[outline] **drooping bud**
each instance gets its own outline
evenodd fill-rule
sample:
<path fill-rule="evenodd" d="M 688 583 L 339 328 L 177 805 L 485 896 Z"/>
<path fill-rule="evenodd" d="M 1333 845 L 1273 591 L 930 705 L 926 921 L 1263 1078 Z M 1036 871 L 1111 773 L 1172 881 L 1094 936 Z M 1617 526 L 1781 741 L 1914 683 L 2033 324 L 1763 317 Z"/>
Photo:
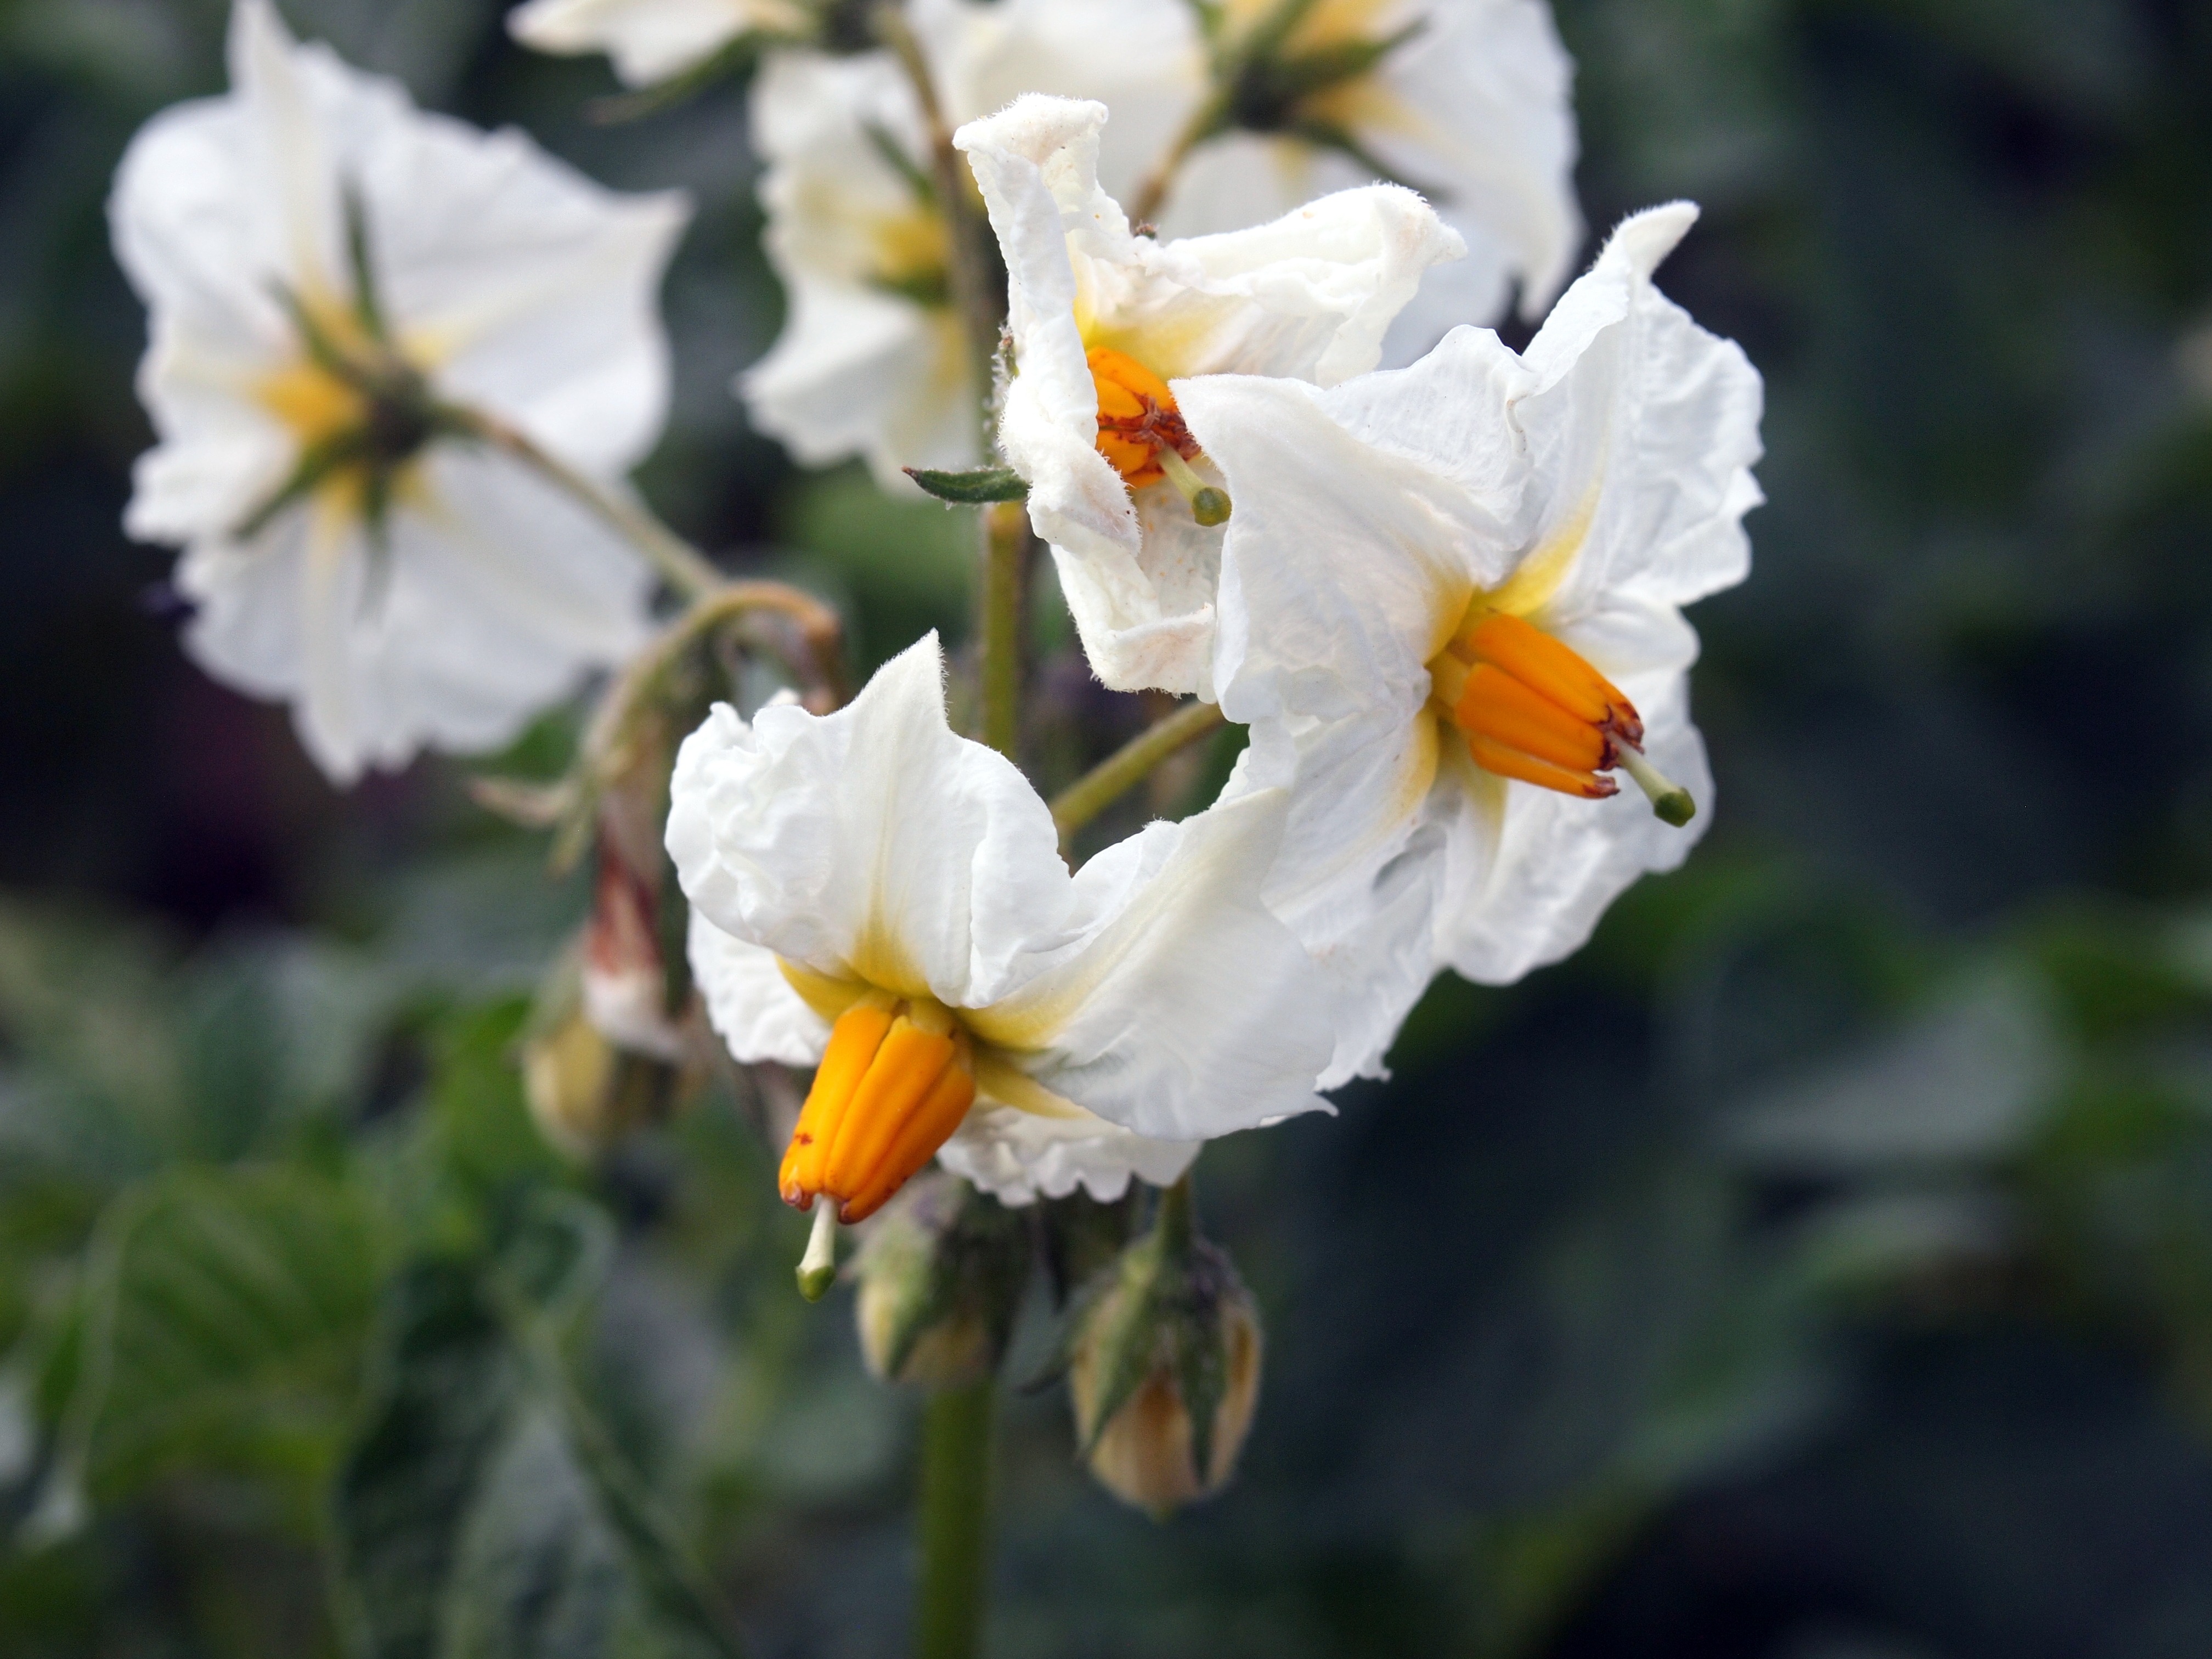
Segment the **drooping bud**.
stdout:
<path fill-rule="evenodd" d="M 1224 1252 L 1194 1234 L 1187 1178 L 1164 1195 L 1158 1221 L 1095 1285 L 1079 1314 L 1069 1352 L 1069 1381 L 1081 1451 L 1097 1478 L 1115 1495 L 1158 1519 L 1219 1491 L 1231 1477 L 1252 1419 L 1260 1383 L 1262 1339 L 1256 1308 Z"/>
<path fill-rule="evenodd" d="M 665 856 L 647 817 L 627 790 L 610 790 L 601 801 L 592 908 L 582 939 L 581 991 L 585 1010 L 596 1028 L 619 1047 L 673 1064 L 685 1058 L 685 1042 L 670 1011 L 667 964 L 661 934 L 660 887 L 665 876 Z"/>
<path fill-rule="evenodd" d="M 570 951 L 559 963 L 544 988 L 520 1046 L 526 1100 L 542 1134 L 562 1154 L 581 1162 L 594 1158 L 626 1135 L 666 1115 L 675 1078 L 667 1065 L 617 1047 L 597 1026 L 584 1008 L 577 952 Z"/>
<path fill-rule="evenodd" d="M 859 1285 L 856 1316 L 863 1353 L 871 1371 L 881 1380 L 935 1389 L 963 1388 L 994 1375 L 1004 1355 L 1028 1274 L 1032 1247 L 1028 1219 L 947 1173 L 915 1180 L 880 1218 L 852 1267 Z"/>

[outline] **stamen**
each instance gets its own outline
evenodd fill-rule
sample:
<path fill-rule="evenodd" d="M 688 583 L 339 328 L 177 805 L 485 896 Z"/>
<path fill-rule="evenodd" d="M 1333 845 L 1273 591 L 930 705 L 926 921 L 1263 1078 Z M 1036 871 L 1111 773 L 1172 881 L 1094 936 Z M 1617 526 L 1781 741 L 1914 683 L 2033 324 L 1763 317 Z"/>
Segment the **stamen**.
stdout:
<path fill-rule="evenodd" d="M 1686 826 L 1695 815 L 1695 802 L 1690 793 L 1666 778 L 1638 750 L 1622 745 L 1618 757 L 1620 769 L 1626 771 L 1649 798 L 1656 817 L 1676 828 Z"/>
<path fill-rule="evenodd" d="M 836 1279 L 836 1233 L 838 1207 L 835 1200 L 825 1200 L 816 1206 L 810 1241 L 796 1271 L 797 1287 L 809 1303 L 820 1301 Z"/>
<path fill-rule="evenodd" d="M 849 1225 L 871 1214 L 921 1168 L 958 1127 L 975 1095 L 971 1041 L 949 1011 L 926 998 L 902 1000 L 872 991 L 839 1016 L 780 1170 L 779 1189 L 787 1202 L 803 1208 L 821 1199 Z"/>
<path fill-rule="evenodd" d="M 1167 478 L 1183 495 L 1192 508 L 1194 519 L 1201 526 L 1212 527 L 1226 522 L 1231 515 L 1231 502 L 1226 492 L 1206 483 L 1172 447 L 1164 447 L 1157 452 L 1157 461 Z"/>

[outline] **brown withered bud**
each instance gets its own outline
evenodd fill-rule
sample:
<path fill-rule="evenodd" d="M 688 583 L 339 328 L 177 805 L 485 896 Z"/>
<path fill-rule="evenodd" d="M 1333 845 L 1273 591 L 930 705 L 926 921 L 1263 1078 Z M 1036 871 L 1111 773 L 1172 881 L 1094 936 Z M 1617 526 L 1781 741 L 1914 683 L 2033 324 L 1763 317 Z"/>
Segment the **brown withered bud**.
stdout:
<path fill-rule="evenodd" d="M 1252 1421 L 1260 1385 L 1262 1339 L 1256 1308 L 1224 1252 L 1195 1234 L 1188 1178 L 1164 1194 L 1156 1224 L 1091 1289 L 1079 1311 L 1068 1354 L 1068 1376 L 1081 1453 L 1101 1484 L 1120 1498 L 1159 1519 L 1219 1491 L 1230 1479 Z"/>
<path fill-rule="evenodd" d="M 856 1316 L 864 1357 L 872 1372 L 881 1380 L 934 1389 L 965 1387 L 994 1374 L 1003 1357 L 1027 1279 L 1032 1248 L 1029 1219 L 949 1174 L 941 1172 L 913 1180 L 881 1214 L 850 1269 L 858 1282 Z"/>

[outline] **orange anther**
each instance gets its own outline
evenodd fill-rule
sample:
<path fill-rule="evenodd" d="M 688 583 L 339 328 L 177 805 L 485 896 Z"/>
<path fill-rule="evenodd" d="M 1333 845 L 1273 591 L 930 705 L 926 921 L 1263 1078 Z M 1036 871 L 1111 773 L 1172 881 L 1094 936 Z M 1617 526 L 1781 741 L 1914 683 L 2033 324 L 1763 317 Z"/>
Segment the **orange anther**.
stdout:
<path fill-rule="evenodd" d="M 841 1205 L 842 1220 L 854 1224 L 874 1211 L 928 1160 L 957 1127 L 975 1097 L 975 1083 L 964 1036 L 934 1004 L 908 1010 L 879 996 L 858 1002 L 839 1017 L 780 1170 L 779 1187 L 785 1201 L 804 1206 L 818 1196 Z"/>
<path fill-rule="evenodd" d="M 1451 650 L 1469 661 L 1491 663 L 1583 720 L 1611 730 L 1632 744 L 1641 744 L 1644 727 L 1632 702 L 1571 647 L 1519 617 L 1477 606 L 1453 641 Z"/>
<path fill-rule="evenodd" d="M 1618 792 L 1618 784 L 1613 778 L 1591 772 L 1571 770 L 1521 751 L 1480 734 L 1470 734 L 1468 738 L 1470 753 L 1478 765 L 1499 775 L 1531 783 L 1547 789 L 1593 799 L 1608 798 Z"/>
<path fill-rule="evenodd" d="M 1138 360 L 1110 348 L 1094 348 L 1086 354 L 1097 398 L 1097 447 L 1133 489 L 1158 482 L 1165 475 L 1157 458 L 1163 448 L 1170 448 L 1188 460 L 1198 453 L 1165 380 Z"/>
<path fill-rule="evenodd" d="M 1577 773 L 1593 773 L 1610 764 L 1609 745 L 1601 729 L 1552 701 L 1492 663 L 1478 663 L 1468 675 L 1453 716 L 1455 724 L 1470 736 L 1480 735 L 1538 759 Z"/>

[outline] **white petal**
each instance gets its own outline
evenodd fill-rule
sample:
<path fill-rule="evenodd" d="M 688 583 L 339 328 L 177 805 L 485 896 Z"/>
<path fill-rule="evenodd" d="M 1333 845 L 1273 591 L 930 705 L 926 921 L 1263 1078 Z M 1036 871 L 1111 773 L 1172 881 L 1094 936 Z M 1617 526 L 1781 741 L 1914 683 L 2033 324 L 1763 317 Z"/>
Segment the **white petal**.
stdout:
<path fill-rule="evenodd" d="M 1334 720 L 1381 709 L 1412 714 L 1429 695 L 1425 663 L 1448 636 L 1474 589 L 1465 546 L 1476 507 L 1430 472 L 1362 443 L 1327 416 L 1322 392 L 1295 382 L 1221 375 L 1182 383 L 1178 395 L 1192 431 L 1224 475 L 1236 507 L 1224 544 L 1215 688 L 1228 718 L 1246 723 L 1288 714 Z"/>
<path fill-rule="evenodd" d="M 1069 942 L 1065 920 L 1074 897 L 1048 807 L 1010 762 L 987 748 L 952 734 L 944 718 L 941 656 L 933 633 L 880 670 L 848 708 L 823 718 L 791 707 L 764 708 L 750 727 L 720 710 L 682 745 L 672 785 L 667 842 L 685 894 L 718 927 L 814 970 L 973 1008 Z"/>
<path fill-rule="evenodd" d="M 1565 295 L 1526 354 L 1535 382 L 1513 401 L 1513 417 L 1529 446 L 1540 544 L 1559 526 L 1588 514 L 1589 526 L 1552 607 L 1559 615 L 1576 615 L 1608 590 L 1632 592 L 1663 604 L 1682 605 L 1741 580 L 1748 572 L 1749 544 L 1740 521 L 1763 498 L 1749 470 L 1760 453 L 1761 380 L 1738 346 L 1703 331 L 1651 283 L 1651 272 L 1695 221 L 1695 207 L 1680 203 L 1634 215 L 1614 233 L 1594 268 Z"/>
<path fill-rule="evenodd" d="M 756 29 L 802 31 L 809 22 L 804 9 L 786 0 L 532 0 L 508 14 L 507 27 L 514 39 L 542 52 L 569 54 L 605 51 L 623 82 L 636 87 L 664 81 L 702 63 L 742 34 Z"/>
<path fill-rule="evenodd" d="M 373 556 L 363 530 L 314 501 L 283 514 L 247 547 L 216 541 L 196 546 L 179 568 L 179 584 L 199 606 L 186 638 L 195 657 L 213 676 L 258 695 L 292 697 L 304 743 L 333 780 L 348 783 L 369 766 L 398 766 L 425 744 L 466 751 L 499 746 L 591 669 L 619 661 L 643 641 L 649 572 L 594 519 L 507 462 L 442 447 L 428 453 L 413 486 L 394 500 L 386 550 Z"/>
<path fill-rule="evenodd" d="M 1090 861 L 1076 878 L 1079 911 L 1090 919 L 1082 945 L 970 1019 L 971 1027 L 1054 1093 L 1142 1135 L 1176 1141 L 1209 1138 L 1320 1106 L 1310 1091 L 1334 1043 L 1328 990 L 1297 939 L 1262 904 L 1260 888 L 1281 836 L 1285 795 L 1269 791 L 1218 805 L 1176 824 L 1158 823 Z"/>
<path fill-rule="evenodd" d="M 1581 947 L 1611 902 L 1642 873 L 1677 868 L 1710 824 L 1714 791 L 1702 741 L 1687 718 L 1687 682 L 1678 673 L 1662 673 L 1622 683 L 1647 722 L 1647 756 L 1662 772 L 1692 792 L 1698 811 L 1689 825 L 1678 830 L 1656 819 L 1642 793 L 1624 779 L 1621 794 L 1595 803 L 1495 777 L 1465 764 L 1462 778 L 1468 805 L 1451 819 L 1450 885 L 1438 921 L 1439 957 L 1472 980 L 1506 984 Z"/>
<path fill-rule="evenodd" d="M 1202 1143 L 1152 1140 L 1098 1118 L 1049 1118 L 986 1102 L 976 1104 L 938 1155 L 940 1164 L 1005 1204 L 1019 1206 L 1043 1198 L 1064 1198 L 1080 1188 L 1096 1200 L 1109 1202 L 1122 1197 L 1133 1176 L 1158 1187 L 1170 1184 L 1188 1169 Z"/>
<path fill-rule="evenodd" d="M 802 1067 L 816 1065 L 828 1041 L 830 1027 L 793 991 L 772 952 L 733 937 L 694 910 L 690 920 L 687 950 L 692 972 L 714 1030 L 721 1036 L 733 1057 L 743 1064 L 767 1060 Z"/>

